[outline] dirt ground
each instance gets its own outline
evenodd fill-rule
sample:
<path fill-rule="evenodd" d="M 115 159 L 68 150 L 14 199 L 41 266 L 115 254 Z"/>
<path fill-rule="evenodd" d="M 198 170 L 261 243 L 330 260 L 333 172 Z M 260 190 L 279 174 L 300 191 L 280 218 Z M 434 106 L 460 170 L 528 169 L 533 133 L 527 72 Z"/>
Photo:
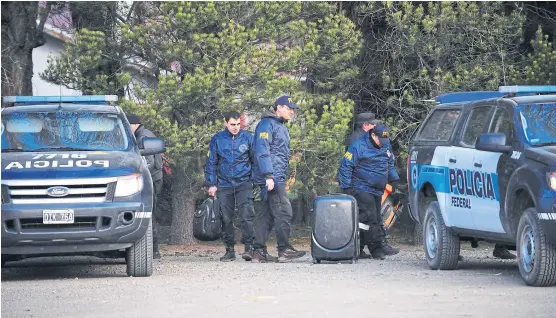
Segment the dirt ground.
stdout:
<path fill-rule="evenodd" d="M 225 251 L 219 242 L 190 246 L 162 246 L 163 260 L 155 260 L 155 273 L 150 278 L 131 278 L 126 276 L 123 260 L 107 260 L 87 257 L 45 258 L 30 259 L 7 264 L 1 275 L 2 317 L 217 317 L 221 316 L 232 317 L 339 317 L 343 316 L 366 317 L 386 316 L 391 317 L 538 317 L 556 317 L 556 288 L 534 288 L 525 286 L 518 273 L 516 261 L 501 261 L 492 257 L 492 246 L 482 244 L 477 250 L 464 246 L 462 253 L 464 260 L 455 271 L 433 271 L 427 268 L 422 247 L 394 244 L 402 249 L 400 253 L 383 261 L 371 260 L 360 260 L 355 264 L 312 264 L 310 254 L 289 264 L 255 264 L 239 259 L 234 262 L 222 263 L 217 260 Z M 309 251 L 308 238 L 297 238 L 293 246 Z M 274 253 L 273 243 L 269 243 L 269 250 Z"/>

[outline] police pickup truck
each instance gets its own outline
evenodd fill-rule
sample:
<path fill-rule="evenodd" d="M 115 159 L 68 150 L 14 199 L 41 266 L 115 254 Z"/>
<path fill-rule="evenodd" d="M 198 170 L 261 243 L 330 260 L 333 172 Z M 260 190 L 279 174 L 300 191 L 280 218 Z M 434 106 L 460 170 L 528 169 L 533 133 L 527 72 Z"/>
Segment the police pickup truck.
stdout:
<path fill-rule="evenodd" d="M 1 201 L 1 256 L 2 266 L 7 261 L 14 261 L 27 257 L 69 255 L 108 255 L 126 258 L 128 276 L 144 277 L 152 275 L 152 228 L 151 219 L 153 200 L 152 180 L 144 156 L 165 152 L 164 142 L 157 138 L 146 138 L 137 143 L 124 113 L 120 107 L 109 104 L 117 100 L 117 96 L 7 96 L 3 101 L 11 105 L 1 110 Z"/>
<path fill-rule="evenodd" d="M 435 99 L 439 104 L 429 114 L 410 142 L 408 160 L 409 200 L 412 219 L 423 225 L 423 239 L 425 254 L 429 267 L 433 269 L 451 270 L 457 267 L 461 241 L 471 241 L 473 246 L 482 240 L 506 245 L 517 250 L 519 272 L 527 285 L 536 286 L 556 286 L 556 94 L 538 94 L 556 92 L 556 86 L 501 86 L 498 92 L 469 92 L 444 94 Z"/>

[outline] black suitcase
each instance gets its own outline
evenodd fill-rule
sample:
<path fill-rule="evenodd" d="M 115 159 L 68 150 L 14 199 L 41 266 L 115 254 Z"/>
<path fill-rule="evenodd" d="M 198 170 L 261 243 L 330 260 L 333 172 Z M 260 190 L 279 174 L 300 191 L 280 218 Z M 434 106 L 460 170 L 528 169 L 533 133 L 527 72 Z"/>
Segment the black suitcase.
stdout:
<path fill-rule="evenodd" d="M 311 252 L 314 263 L 319 263 L 323 260 L 330 261 L 336 261 L 349 260 L 352 264 L 359 258 L 359 226 L 357 202 L 353 196 L 342 194 L 332 194 L 317 197 L 314 201 L 313 212 Z"/>
<path fill-rule="evenodd" d="M 215 197 L 209 197 L 202 203 L 194 214 L 193 227 L 193 234 L 196 239 L 203 241 L 212 241 L 217 240 L 221 237 L 222 229 L 222 225 L 220 207 L 218 199 Z"/>

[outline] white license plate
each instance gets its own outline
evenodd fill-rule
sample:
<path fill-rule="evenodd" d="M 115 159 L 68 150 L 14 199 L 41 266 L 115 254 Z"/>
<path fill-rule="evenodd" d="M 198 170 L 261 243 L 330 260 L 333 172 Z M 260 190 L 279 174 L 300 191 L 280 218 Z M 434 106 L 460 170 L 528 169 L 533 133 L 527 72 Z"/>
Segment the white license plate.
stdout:
<path fill-rule="evenodd" d="M 43 210 L 43 224 L 70 224 L 74 223 L 74 211 L 72 210 Z"/>

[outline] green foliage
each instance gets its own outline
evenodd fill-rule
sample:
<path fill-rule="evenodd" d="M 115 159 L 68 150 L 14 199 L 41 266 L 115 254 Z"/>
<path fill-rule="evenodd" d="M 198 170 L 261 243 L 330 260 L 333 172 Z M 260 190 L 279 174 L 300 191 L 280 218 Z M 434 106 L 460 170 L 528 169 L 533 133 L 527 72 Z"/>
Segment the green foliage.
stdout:
<path fill-rule="evenodd" d="M 168 142 L 168 157 L 187 177 L 190 185 L 201 184 L 204 161 L 210 137 L 216 132 L 224 128 L 222 112 L 232 109 L 245 112 L 256 119 L 269 110 L 275 99 L 282 94 L 288 94 L 302 106 L 291 126 L 292 138 L 293 167 L 297 189 L 312 190 L 322 180 L 333 180 L 343 149 L 342 141 L 349 129 L 354 103 L 348 100 L 359 72 L 355 61 L 361 48 L 361 35 L 352 21 L 337 12 L 335 5 L 319 2 L 160 2 L 151 4 L 139 3 L 137 9 L 141 16 L 119 26 L 117 41 L 105 41 L 101 32 L 82 30 L 63 56 L 52 60 L 44 78 L 78 88 L 93 87 L 95 93 L 111 93 L 130 78 L 124 73 L 115 73 L 112 80 L 98 75 L 93 82 L 88 81 L 86 71 L 100 66 L 102 54 L 106 52 L 105 43 L 109 43 L 118 56 L 136 56 L 148 62 L 157 74 L 157 88 L 145 88 L 136 93 L 141 102 L 122 101 L 122 107 L 141 116 L 148 127 Z M 177 72 L 169 72 L 171 63 L 178 66 Z"/>
<path fill-rule="evenodd" d="M 536 38 L 530 42 L 534 52 L 528 54 L 521 62 L 518 67 L 512 68 L 511 77 L 511 83 L 525 85 L 527 84 L 534 85 L 556 84 L 556 52 L 554 44 L 549 41 L 549 36 L 543 33 L 542 29 L 539 27 L 536 33 Z"/>
<path fill-rule="evenodd" d="M 364 62 L 361 79 L 364 93 L 359 97 L 381 118 L 386 119 L 390 124 L 393 136 L 399 147 L 397 153 L 406 157 L 406 143 L 419 122 L 423 120 L 432 105 L 423 101 L 432 99 L 438 95 L 449 91 L 496 90 L 499 85 L 505 83 L 512 64 L 519 55 L 519 45 L 521 40 L 524 17 L 520 11 L 516 10 L 507 13 L 502 2 L 442 2 L 414 3 L 410 2 L 390 3 L 372 2 L 356 8 L 359 24 L 363 28 L 367 41 L 361 58 Z"/>

